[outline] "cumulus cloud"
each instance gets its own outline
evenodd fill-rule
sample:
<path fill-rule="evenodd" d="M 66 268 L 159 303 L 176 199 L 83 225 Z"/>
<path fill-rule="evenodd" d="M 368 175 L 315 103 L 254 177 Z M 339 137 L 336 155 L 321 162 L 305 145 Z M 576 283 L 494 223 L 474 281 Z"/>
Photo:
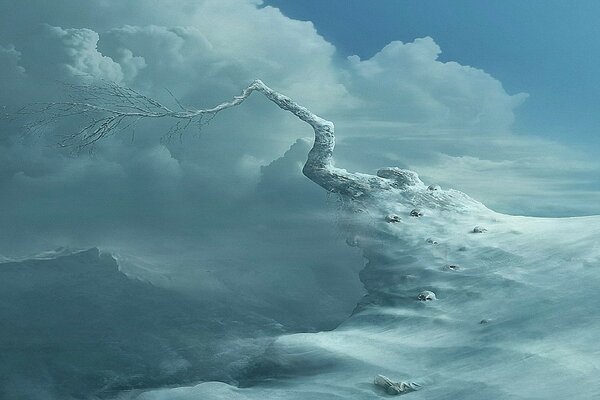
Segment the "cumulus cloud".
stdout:
<path fill-rule="evenodd" d="M 123 53 L 121 59 L 123 65 L 98 51 L 97 47 L 99 36 L 97 32 L 86 28 L 63 28 L 59 26 L 44 25 L 40 33 L 40 39 L 39 43 L 40 51 L 44 51 L 44 66 L 39 66 L 38 73 L 43 73 L 48 76 L 65 80 L 80 79 L 102 79 L 119 83 L 124 83 L 131 80 L 137 73 L 137 69 L 144 67 L 144 60 L 139 57 L 134 57 L 130 54 Z"/>
<path fill-rule="evenodd" d="M 438 60 L 441 50 L 431 37 L 417 39 L 411 43 L 396 41 L 389 44 L 368 60 L 362 60 L 357 56 L 349 57 L 350 68 L 353 73 L 349 86 L 360 93 L 364 106 L 361 118 L 380 121 L 400 121 L 429 128 L 461 129 L 479 133 L 504 132 L 508 130 L 514 119 L 514 110 L 528 96 L 524 93 L 509 95 L 503 88 L 500 82 L 482 70 L 454 62 L 442 62 Z"/>
<path fill-rule="evenodd" d="M 21 75 L 25 73 L 25 69 L 19 65 L 19 61 L 22 54 L 16 49 L 14 45 L 10 44 L 6 46 L 0 45 L 0 56 L 1 64 L 4 68 L 2 71 L 2 78 L 3 80 L 15 75 Z"/>

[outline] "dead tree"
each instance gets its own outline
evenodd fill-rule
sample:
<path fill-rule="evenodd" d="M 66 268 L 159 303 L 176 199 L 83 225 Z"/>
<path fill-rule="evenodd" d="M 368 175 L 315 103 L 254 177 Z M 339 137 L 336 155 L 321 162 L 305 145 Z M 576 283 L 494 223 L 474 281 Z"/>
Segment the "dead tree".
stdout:
<path fill-rule="evenodd" d="M 107 136 L 117 133 L 135 125 L 140 119 L 170 118 L 176 121 L 167 136 L 179 135 L 191 124 L 202 126 L 209 122 L 219 112 L 239 105 L 254 92 L 259 92 L 282 109 L 290 112 L 313 128 L 314 132 L 314 142 L 302 172 L 310 179 L 330 192 L 348 195 L 354 198 L 364 195 L 372 185 L 381 186 L 380 178 L 376 176 L 352 173 L 333 165 L 333 152 L 335 144 L 334 123 L 318 116 L 286 96 L 272 89 L 259 80 L 255 80 L 238 95 L 231 100 L 206 109 L 192 109 L 185 107 L 176 99 L 178 109 L 173 109 L 135 90 L 112 83 L 76 85 L 68 85 L 69 101 L 30 104 L 18 113 L 28 119 L 27 130 L 34 131 L 65 117 L 85 116 L 90 118 L 87 124 L 74 132 L 64 136 L 59 141 L 59 146 L 79 149 L 88 148 Z"/>

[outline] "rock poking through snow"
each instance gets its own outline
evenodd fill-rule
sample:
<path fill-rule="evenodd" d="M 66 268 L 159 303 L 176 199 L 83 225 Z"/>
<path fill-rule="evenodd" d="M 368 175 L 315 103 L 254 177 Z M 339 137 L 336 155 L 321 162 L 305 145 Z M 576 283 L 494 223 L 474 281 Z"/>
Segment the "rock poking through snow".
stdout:
<path fill-rule="evenodd" d="M 398 395 L 414 391 L 419 389 L 420 385 L 416 383 L 412 382 L 409 383 L 405 382 L 393 382 L 387 377 L 383 375 L 377 375 L 374 379 L 374 384 L 379 387 L 385 390 L 387 394 L 394 395 Z"/>
<path fill-rule="evenodd" d="M 401 222 L 401 218 L 397 215 L 393 214 L 390 214 L 386 216 L 386 221 L 390 223 L 396 223 Z"/>
<path fill-rule="evenodd" d="M 423 212 L 419 209 L 413 209 L 412 211 L 411 209 L 410 216 L 416 217 L 420 217 L 423 216 Z"/>
<path fill-rule="evenodd" d="M 427 291 L 422 291 L 418 296 L 418 300 L 423 301 L 429 301 L 436 300 L 437 298 L 434 292 L 425 290 Z"/>
<path fill-rule="evenodd" d="M 475 233 L 483 233 L 487 232 L 487 229 L 483 227 L 479 226 L 477 226 L 473 228 L 472 232 Z"/>

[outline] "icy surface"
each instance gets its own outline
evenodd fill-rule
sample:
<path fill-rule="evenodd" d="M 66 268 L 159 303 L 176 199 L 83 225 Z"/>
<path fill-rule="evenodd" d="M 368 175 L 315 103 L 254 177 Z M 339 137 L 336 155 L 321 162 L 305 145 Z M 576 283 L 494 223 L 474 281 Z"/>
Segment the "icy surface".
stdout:
<path fill-rule="evenodd" d="M 361 249 L 367 262 L 360 276 L 367 293 L 347 320 L 330 332 L 285 334 L 277 322 L 241 307 L 197 301 L 124 275 L 113 257 L 100 254 L 97 249 L 82 251 L 59 249 L 22 260 L 0 262 L 0 316 L 3 322 L 0 338 L 0 393 L 6 397 L 60 399 L 66 393 L 81 399 L 96 395 L 105 398 L 150 400 L 167 399 L 375 399 L 391 395 L 372 378 L 381 375 L 403 388 L 402 382 L 419 389 L 396 393 L 414 399 L 541 399 L 556 398 L 589 399 L 600 395 L 597 373 L 600 368 L 600 301 L 596 293 L 600 283 L 600 217 L 548 219 L 499 215 L 459 191 L 431 190 L 412 173 L 396 171 L 387 178 L 364 176 L 366 188 L 379 178 L 373 188 L 357 198 L 342 196 L 338 221 L 349 245 Z M 420 209 L 422 217 L 410 217 L 413 209 Z"/>
<path fill-rule="evenodd" d="M 95 249 L 80 251 L 57 249 L 26 260 L 0 263 L 0 399 L 60 399 L 105 397 L 122 391 L 196 382 L 200 379 L 216 379 L 232 382 L 245 366 L 244 358 L 259 355 L 268 343 L 270 336 L 282 332 L 275 322 L 248 310 L 224 306 L 215 302 L 199 301 L 127 276 L 119 270 L 114 258 Z"/>
<path fill-rule="evenodd" d="M 256 362 L 239 389 L 222 383 L 209 382 L 186 388 L 162 389 L 141 394 L 139 400 L 174 399 L 374 399 L 388 395 L 373 384 L 373 376 L 383 375 L 395 382 L 415 382 L 421 389 L 404 395 L 412 399 L 543 399 L 556 398 L 589 399 L 600 395 L 600 385 L 597 375 L 600 365 L 600 345 L 597 338 L 600 327 L 600 301 L 596 293 L 600 284 L 600 217 L 549 219 L 520 217 L 498 214 L 460 192 L 452 190 L 430 190 L 421 182 L 411 178 L 411 184 L 369 192 L 364 201 L 348 201 L 342 229 L 348 233 L 349 242 L 361 248 L 368 262 L 360 277 L 368 292 L 350 318 L 333 331 L 280 336 Z M 416 207 L 424 214 L 418 218 L 402 218 L 402 222 L 388 223 L 388 215 L 408 216 Z M 419 301 L 418 295 L 426 290 L 436 293 L 437 301 Z M 475 226 L 485 227 L 485 233 L 476 233 Z"/>

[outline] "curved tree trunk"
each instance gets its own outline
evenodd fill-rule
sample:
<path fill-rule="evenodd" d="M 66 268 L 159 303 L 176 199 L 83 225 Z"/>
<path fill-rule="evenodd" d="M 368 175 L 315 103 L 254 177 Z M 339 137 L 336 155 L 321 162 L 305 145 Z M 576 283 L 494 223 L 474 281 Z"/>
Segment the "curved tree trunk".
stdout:
<path fill-rule="evenodd" d="M 350 173 L 333 165 L 333 152 L 335 145 L 334 124 L 330 121 L 323 119 L 279 92 L 273 90 L 259 80 L 255 80 L 239 95 L 214 107 L 205 109 L 189 109 L 184 107 L 176 100 L 180 110 L 174 110 L 130 88 L 122 87 L 110 82 L 102 85 L 73 85 L 69 87 L 78 95 L 73 97 L 75 101 L 67 102 L 43 103 L 24 108 L 21 114 L 28 115 L 47 114 L 47 118 L 33 125 L 32 130 L 61 116 L 66 117 L 73 115 L 88 115 L 92 117 L 90 123 L 61 141 L 62 146 L 74 146 L 79 149 L 84 148 L 113 133 L 120 131 L 141 119 L 150 118 L 173 118 L 179 120 L 170 133 L 181 131 L 194 120 L 200 123 L 203 117 L 207 116 L 211 117 L 222 111 L 239 105 L 255 91 L 260 92 L 282 109 L 290 112 L 313 128 L 314 132 L 314 142 L 302 171 L 307 177 L 328 191 L 347 195 L 354 198 L 359 197 L 375 186 L 382 188 L 382 179 L 378 176 Z"/>
<path fill-rule="evenodd" d="M 284 95 L 271 89 L 260 80 L 256 80 L 231 102 L 224 103 L 212 109 L 203 111 L 217 112 L 239 104 L 247 98 L 254 90 L 262 93 L 271 101 L 282 109 L 290 112 L 311 126 L 314 131 L 314 142 L 303 169 L 304 175 L 330 192 L 345 194 L 355 197 L 362 194 L 359 183 L 360 179 L 358 175 L 350 173 L 343 169 L 333 167 L 333 152 L 335 145 L 334 123 L 330 121 L 323 119 Z"/>

